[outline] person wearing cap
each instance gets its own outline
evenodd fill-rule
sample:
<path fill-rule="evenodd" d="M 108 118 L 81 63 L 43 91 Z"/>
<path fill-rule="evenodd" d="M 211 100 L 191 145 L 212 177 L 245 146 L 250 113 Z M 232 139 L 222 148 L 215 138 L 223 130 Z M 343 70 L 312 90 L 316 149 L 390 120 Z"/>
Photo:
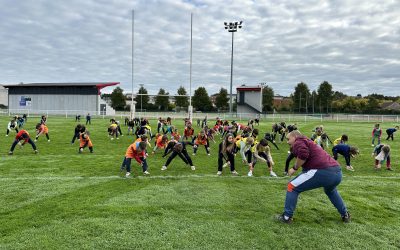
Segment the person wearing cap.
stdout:
<path fill-rule="evenodd" d="M 342 179 L 342 172 L 339 163 L 320 147 L 311 140 L 304 136 L 298 131 L 295 130 L 287 135 L 287 139 L 293 153 L 296 158 L 296 162 L 293 167 L 289 169 L 288 173 L 291 177 L 301 166 L 303 171 L 296 177 L 288 183 L 287 188 L 285 204 L 283 213 L 277 217 L 278 220 L 285 223 L 290 223 L 292 222 L 299 194 L 306 191 L 322 187 L 325 193 L 340 214 L 343 222 L 350 222 L 350 215 L 344 202 L 337 189 Z"/>

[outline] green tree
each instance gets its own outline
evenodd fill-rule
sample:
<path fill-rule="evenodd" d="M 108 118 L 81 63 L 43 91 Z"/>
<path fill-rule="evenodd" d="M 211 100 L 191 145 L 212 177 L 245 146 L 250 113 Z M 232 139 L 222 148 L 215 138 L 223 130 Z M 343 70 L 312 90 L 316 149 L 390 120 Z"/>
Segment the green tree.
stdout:
<path fill-rule="evenodd" d="M 123 93 L 123 91 L 120 87 L 116 87 L 111 94 L 111 106 L 116 110 L 124 110 L 126 105 L 126 101 L 125 97 Z"/>
<path fill-rule="evenodd" d="M 367 109 L 370 112 L 376 112 L 379 108 L 379 101 L 374 97 L 372 96 L 368 98 Z"/>
<path fill-rule="evenodd" d="M 215 104 L 218 109 L 227 110 L 229 106 L 228 103 L 229 99 L 228 97 L 228 93 L 226 89 L 225 88 L 221 88 L 219 93 L 218 94 L 216 98 L 216 102 Z"/>
<path fill-rule="evenodd" d="M 176 96 L 175 99 L 175 103 L 177 107 L 188 107 L 189 105 L 187 94 L 187 93 L 184 87 L 182 86 L 181 85 L 177 91 L 177 94 L 183 96 Z"/>
<path fill-rule="evenodd" d="M 147 90 L 142 86 L 139 90 L 138 93 L 134 99 L 136 103 L 136 109 L 147 109 L 148 107 L 149 102 L 149 98 Z"/>
<path fill-rule="evenodd" d="M 195 109 L 199 111 L 208 111 L 212 109 L 212 104 L 207 92 L 205 88 L 203 87 L 199 87 L 199 88 L 195 90 L 192 100 L 193 103 L 192 104 Z"/>
<path fill-rule="evenodd" d="M 167 92 L 162 88 L 161 87 L 155 99 L 155 105 L 159 107 L 157 108 L 160 110 L 168 110 L 169 104 L 169 93 Z"/>
<path fill-rule="evenodd" d="M 341 100 L 345 98 L 346 96 L 347 98 L 347 95 L 339 91 L 334 91 L 333 96 L 332 94 L 332 99 L 335 100 Z"/>
<path fill-rule="evenodd" d="M 274 92 L 272 88 L 267 85 L 263 88 L 262 93 L 262 109 L 264 112 L 267 111 L 272 111 L 273 109 L 273 104 Z"/>
<path fill-rule="evenodd" d="M 293 111 L 302 112 L 306 112 L 309 105 L 310 91 L 306 83 L 301 82 L 296 85 L 294 93 L 292 94 L 292 98 L 293 102 L 292 105 Z"/>
<path fill-rule="evenodd" d="M 319 85 L 317 92 L 318 93 L 318 97 L 317 99 L 320 107 L 320 111 L 322 114 L 323 110 L 325 110 L 327 114 L 329 112 L 329 108 L 331 105 L 333 95 L 332 86 L 333 85 L 329 84 L 326 80 Z"/>

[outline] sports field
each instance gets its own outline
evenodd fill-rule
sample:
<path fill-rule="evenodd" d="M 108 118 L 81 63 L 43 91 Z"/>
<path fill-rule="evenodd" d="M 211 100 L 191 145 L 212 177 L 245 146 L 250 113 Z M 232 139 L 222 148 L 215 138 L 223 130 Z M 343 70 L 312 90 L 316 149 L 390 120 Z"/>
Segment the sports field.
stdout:
<path fill-rule="evenodd" d="M 352 216 L 352 223 L 343 224 L 339 215 L 321 189 L 301 193 L 294 219 L 294 223 L 290 225 L 282 224 L 274 219 L 275 215 L 282 213 L 288 177 L 282 177 L 288 149 L 286 142 L 277 143 L 281 150 L 271 149 L 278 178 L 269 177 L 266 168 L 260 164 L 256 165 L 254 177 L 247 177 L 247 167 L 242 164 L 238 154 L 235 160 L 239 176 L 233 177 L 226 168 L 222 176 L 217 176 L 217 144 L 211 143 L 211 156 L 207 156 L 204 148 L 199 148 L 197 155 L 192 157 L 196 170 L 192 170 L 177 157 L 166 171 L 160 170 L 166 159 L 161 157 L 162 151 L 148 157 L 150 176 L 142 176 L 140 166 L 133 162 L 133 178 L 125 178 L 119 169 L 126 149 L 133 140 L 132 136 L 125 135 L 118 140 L 111 141 L 107 135 L 108 119 L 94 118 L 88 127 L 94 147 L 93 155 L 86 149 L 82 154 L 78 154 L 79 141 L 72 145 L 71 140 L 76 124 L 73 119 L 49 117 L 47 123 L 49 129 L 50 143 L 42 135 L 36 144 L 40 153 L 35 154 L 28 143 L 21 149 L 17 146 L 12 156 L 7 155 L 16 133 L 11 132 L 9 137 L 4 137 L 9 117 L 0 117 L 0 128 L 4 128 L 0 142 L 0 249 L 251 249 L 400 249 L 400 134 L 395 134 L 395 140 L 390 142 L 393 171 L 385 171 L 385 164 L 379 172 L 373 169 L 371 138 L 374 123 L 323 123 L 324 129 L 333 140 L 343 133 L 349 134 L 349 144 L 359 146 L 361 155 L 351 161 L 355 171 L 350 172 L 343 168 L 344 177 L 339 190 Z M 320 122 L 298 122 L 299 130 L 309 136 L 311 132 Z M 41 118 L 29 118 L 25 126 L 33 138 L 35 125 Z M 260 131 L 260 137 L 271 128 L 272 122 L 262 122 L 257 127 Z M 183 120 L 176 120 L 172 123 L 183 132 Z M 396 124 L 385 123 L 380 125 L 384 130 Z M 156 121 L 151 121 L 153 131 L 156 130 Z M 384 131 L 382 143 L 387 143 Z M 344 159 L 340 156 L 339 161 L 344 166 Z M 126 133 L 126 127 L 122 125 L 123 133 Z M 195 126 L 196 133 L 200 130 Z M 208 122 L 214 124 L 214 119 Z"/>

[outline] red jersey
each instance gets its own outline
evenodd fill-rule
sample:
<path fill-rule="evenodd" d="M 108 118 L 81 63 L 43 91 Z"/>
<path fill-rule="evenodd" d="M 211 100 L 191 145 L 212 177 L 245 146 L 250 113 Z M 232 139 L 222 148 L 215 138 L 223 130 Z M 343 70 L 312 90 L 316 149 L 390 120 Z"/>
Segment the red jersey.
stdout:
<path fill-rule="evenodd" d="M 17 134 L 15 138 L 15 139 L 19 141 L 21 140 L 25 140 L 23 141 L 28 142 L 29 138 L 30 138 L 29 133 L 25 130 L 20 130 Z"/>

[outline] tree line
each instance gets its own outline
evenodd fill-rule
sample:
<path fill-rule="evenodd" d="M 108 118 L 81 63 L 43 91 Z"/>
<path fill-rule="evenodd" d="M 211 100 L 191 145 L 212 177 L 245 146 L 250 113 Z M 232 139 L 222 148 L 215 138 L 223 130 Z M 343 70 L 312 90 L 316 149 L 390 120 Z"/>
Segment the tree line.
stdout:
<path fill-rule="evenodd" d="M 398 102 L 400 97 L 391 97 L 378 94 L 371 94 L 365 97 L 357 96 L 349 96 L 339 91 L 333 91 L 332 85 L 328 81 L 323 81 L 316 90 L 311 91 L 306 83 L 301 82 L 296 85 L 293 92 L 290 96 L 285 98 L 286 102 L 282 105 L 277 105 L 274 101 L 274 89 L 268 85 L 263 87 L 263 94 L 262 106 L 264 112 L 270 112 L 275 111 L 280 112 L 303 113 L 329 113 L 333 112 L 338 113 L 395 113 L 399 111 L 381 110 L 381 103 L 389 101 Z M 145 110 L 150 111 L 155 110 L 166 111 L 177 110 L 175 111 L 186 110 L 189 105 L 189 98 L 188 93 L 183 86 L 179 87 L 176 94 L 172 94 L 175 98 L 175 102 L 170 102 L 169 95 L 171 94 L 161 87 L 158 93 L 154 98 L 154 103 L 150 102 L 150 97 L 146 88 L 141 86 L 134 98 L 136 105 L 136 110 Z M 223 88 L 215 95 L 212 101 L 205 87 L 199 87 L 194 92 L 192 96 L 192 106 L 197 111 L 225 111 L 229 110 L 229 98 L 227 90 Z M 103 94 L 102 97 L 107 97 L 111 99 L 111 106 L 117 110 L 129 110 L 130 107 L 126 105 L 126 97 L 123 93 L 123 89 L 116 87 L 111 94 Z M 236 103 L 234 103 L 233 110 L 236 111 Z"/>

